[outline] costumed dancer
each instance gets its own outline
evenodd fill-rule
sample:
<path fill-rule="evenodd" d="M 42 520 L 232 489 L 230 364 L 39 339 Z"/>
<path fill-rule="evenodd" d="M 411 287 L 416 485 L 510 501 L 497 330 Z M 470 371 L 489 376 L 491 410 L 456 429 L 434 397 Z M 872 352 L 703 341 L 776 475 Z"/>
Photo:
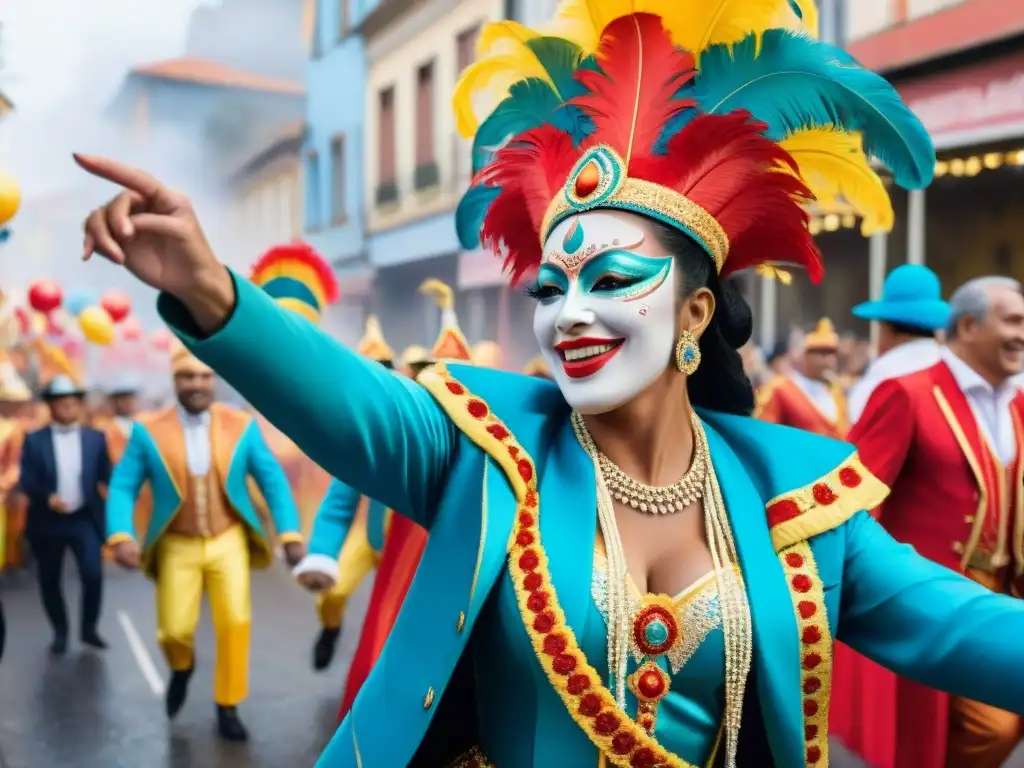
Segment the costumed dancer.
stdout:
<path fill-rule="evenodd" d="M 939 362 L 929 368 L 879 384 L 850 435 L 867 467 L 893 489 L 880 511 L 880 522 L 896 540 L 910 544 L 916 552 L 1000 595 L 1024 593 L 1024 546 L 1020 522 L 1024 520 L 1024 399 L 1011 380 L 1024 368 L 1024 299 L 1019 282 L 1003 277 L 985 277 L 966 282 L 950 299 L 951 310 Z M 895 721 L 896 750 L 878 764 L 919 768 L 999 768 L 1021 740 L 1020 707 L 954 688 L 952 697 L 918 683 L 936 685 L 935 679 L 898 680 Z M 934 635 L 933 646 L 920 653 L 937 664 L 945 649 L 962 640 L 987 649 L 987 634 L 1001 634 L 1004 629 L 979 620 L 966 609 L 955 625 Z M 1001 673 L 1015 679 L 1022 662 L 980 657 L 949 673 L 973 676 Z M 886 726 L 876 720 L 892 714 L 874 709 L 875 702 L 861 701 L 860 719 L 878 730 Z M 964 584 L 949 592 L 947 599 L 956 601 L 972 591 Z M 921 600 L 916 610 L 927 609 Z"/>
<path fill-rule="evenodd" d="M 788 374 L 770 379 L 758 392 L 755 417 L 768 422 L 793 427 L 836 439 L 842 439 L 848 430 L 846 396 L 837 379 L 839 337 L 829 319 L 822 319 L 813 331 L 805 336 L 800 369 L 794 367 Z"/>
<path fill-rule="evenodd" d="M 317 613 L 322 627 L 313 647 L 313 665 L 316 670 L 326 669 L 333 659 L 345 612 L 349 599 L 362 582 L 378 565 L 392 519 L 391 511 L 385 506 L 363 495 L 345 483 L 334 478 L 315 516 L 307 556 L 293 569 L 293 575 L 306 587 L 317 592 Z M 394 352 L 385 339 L 377 316 L 368 316 L 364 334 L 357 347 L 358 353 L 388 370 L 393 369 Z"/>
<path fill-rule="evenodd" d="M 850 423 L 855 424 L 874 390 L 884 381 L 913 373 L 935 365 L 940 360 L 940 345 L 936 338 L 937 333 L 945 328 L 949 314 L 949 306 L 941 297 L 941 284 L 937 275 L 926 266 L 906 264 L 896 268 L 886 277 L 880 300 L 862 303 L 852 309 L 855 317 L 878 323 L 877 356 L 871 363 L 863 376 L 849 391 L 847 406 Z"/>
<path fill-rule="evenodd" d="M 339 713 L 339 721 L 349 712 L 359 691 L 376 663 L 390 634 L 418 568 L 427 540 L 427 531 L 421 526 L 402 514 L 392 519 L 359 642 L 351 664 Z M 436 279 L 429 279 L 420 286 L 420 292 L 433 297 L 441 311 L 441 328 L 428 357 L 440 361 L 471 363 L 473 352 L 459 324 L 454 309 L 453 291 L 448 285 Z"/>
<path fill-rule="evenodd" d="M 194 638 L 204 594 L 209 602 L 216 640 L 214 691 L 219 736 L 230 741 L 245 741 L 248 735 L 236 708 L 248 695 L 251 617 L 250 570 L 269 567 L 275 557 L 272 542 L 261 524 L 248 491 L 247 478 L 253 478 L 267 502 L 288 559 L 294 565 L 304 554 L 297 510 L 282 469 L 265 444 L 255 421 L 248 414 L 214 401 L 214 372 L 180 345 L 172 351 L 171 367 L 178 404 L 138 419 L 111 480 L 106 509 L 108 542 L 118 563 L 129 569 L 141 568 L 155 584 L 158 641 L 172 672 L 165 699 L 167 716 L 174 718 L 184 703 L 195 664 Z M 134 512 L 142 486 L 148 482 L 152 493 L 152 514 L 141 550 L 134 525 Z"/>
<path fill-rule="evenodd" d="M 78 158 L 86 170 L 130 188 L 87 218 L 85 243 L 162 289 L 159 311 L 182 339 L 337 477 L 360 487 L 431 531 L 420 566 L 383 653 L 318 763 L 319 767 L 451 765 L 459 749 L 475 747 L 459 764 L 667 766 L 821 766 L 827 764 L 832 641 L 835 636 L 904 674 L 1013 711 L 1024 711 L 1024 604 L 986 589 L 896 543 L 868 513 L 888 494 L 847 443 L 750 419 L 754 398 L 737 350 L 752 333 L 749 307 L 721 278 L 766 259 L 805 266 L 816 281 L 823 272 L 804 206 L 815 188 L 851 182 L 878 184 L 867 156 L 885 161 L 898 184 L 917 188 L 930 182 L 936 159 L 927 133 L 884 78 L 859 67 L 844 51 L 771 25 L 797 21 L 789 1 L 720 5 L 694 0 L 648 0 L 637 14 L 631 1 L 563 6 L 561 40 L 506 21 L 485 26 L 480 38 L 501 51 L 468 67 L 458 93 L 464 119 L 485 73 L 510 76 L 510 94 L 476 131 L 474 179 L 455 214 L 463 248 L 492 248 L 537 299 L 534 332 L 556 382 L 451 363 L 425 370 L 415 388 L 281 310 L 258 289 L 217 262 L 188 206 L 144 173 L 105 159 Z M 163 230 L 185 234 L 151 241 L 123 237 L 138 194 Z"/>
<path fill-rule="evenodd" d="M 17 493 L 21 451 L 25 433 L 20 415 L 32 398 L 31 393 L 9 360 L 5 351 L 0 347 L 0 570 L 20 565 L 21 537 L 25 522 L 24 496 Z"/>

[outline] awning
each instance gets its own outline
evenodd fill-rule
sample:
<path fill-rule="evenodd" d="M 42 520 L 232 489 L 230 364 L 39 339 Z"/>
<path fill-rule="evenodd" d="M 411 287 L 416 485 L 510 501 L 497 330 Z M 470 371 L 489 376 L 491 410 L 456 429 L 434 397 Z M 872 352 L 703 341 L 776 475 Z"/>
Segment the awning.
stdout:
<path fill-rule="evenodd" d="M 1024 51 L 1018 50 L 1001 57 L 906 81 L 897 85 L 900 94 L 929 131 L 937 149 L 941 150 L 1008 140 L 1024 136 Z"/>

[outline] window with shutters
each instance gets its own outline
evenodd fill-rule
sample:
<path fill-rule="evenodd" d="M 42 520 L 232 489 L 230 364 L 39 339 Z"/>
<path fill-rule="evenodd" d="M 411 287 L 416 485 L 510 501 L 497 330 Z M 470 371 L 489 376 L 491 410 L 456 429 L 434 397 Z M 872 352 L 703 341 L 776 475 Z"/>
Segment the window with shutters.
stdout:
<path fill-rule="evenodd" d="M 416 163 L 414 187 L 418 190 L 436 186 L 439 180 L 435 149 L 435 64 L 432 60 L 418 69 L 416 81 L 415 159 Z"/>
<path fill-rule="evenodd" d="M 396 145 L 395 96 L 394 86 L 380 90 L 378 97 L 378 108 L 379 112 L 378 127 L 379 132 L 378 147 L 379 159 L 377 192 L 376 197 L 378 205 L 394 202 L 398 196 L 396 173 Z"/>
<path fill-rule="evenodd" d="M 333 136 L 331 143 L 331 218 L 332 224 L 343 224 L 347 218 L 346 169 L 346 160 L 345 153 L 346 145 L 344 133 Z"/>
<path fill-rule="evenodd" d="M 479 25 L 475 25 L 458 34 L 456 38 L 456 50 L 457 76 L 461 74 L 463 70 L 475 61 L 476 53 L 476 47 L 480 29 Z"/>

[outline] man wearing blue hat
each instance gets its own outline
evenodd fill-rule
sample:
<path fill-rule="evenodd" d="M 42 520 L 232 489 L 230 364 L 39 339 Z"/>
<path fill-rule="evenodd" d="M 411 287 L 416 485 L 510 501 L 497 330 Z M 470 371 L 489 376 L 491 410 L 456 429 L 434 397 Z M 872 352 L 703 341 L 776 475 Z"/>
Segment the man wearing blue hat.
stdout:
<path fill-rule="evenodd" d="M 907 264 L 894 269 L 885 280 L 881 298 L 858 305 L 852 311 L 857 318 L 878 322 L 877 356 L 860 380 L 851 389 L 848 396 L 848 415 L 852 425 L 859 419 L 872 393 L 883 381 L 912 373 L 935 365 L 940 360 L 940 346 L 936 339 L 936 332 L 945 327 L 950 313 L 949 305 L 941 299 L 941 284 L 934 272 L 924 266 Z"/>
<path fill-rule="evenodd" d="M 76 561 L 82 585 L 82 602 L 80 636 L 83 643 L 101 649 L 107 647 L 97 630 L 102 594 L 102 546 L 105 533 L 103 493 L 110 482 L 111 464 L 104 433 L 81 424 L 84 413 L 84 391 L 69 376 L 59 375 L 48 384 L 41 395 L 51 413 L 51 424 L 26 436 L 21 454 L 20 485 L 29 502 L 25 534 L 37 561 L 37 571 L 43 605 L 54 631 L 52 653 L 61 654 L 67 650 L 68 621 L 61 585 L 62 566 L 65 550 L 70 549 Z"/>

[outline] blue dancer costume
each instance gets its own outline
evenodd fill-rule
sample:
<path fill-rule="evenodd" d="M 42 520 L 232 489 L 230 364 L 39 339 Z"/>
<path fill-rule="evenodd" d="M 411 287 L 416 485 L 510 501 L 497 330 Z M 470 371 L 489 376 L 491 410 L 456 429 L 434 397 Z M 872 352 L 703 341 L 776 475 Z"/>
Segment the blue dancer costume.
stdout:
<path fill-rule="evenodd" d="M 181 338 L 332 474 L 429 529 L 424 558 L 383 654 L 319 762 L 321 768 L 360 766 L 704 766 L 717 757 L 726 766 L 825 766 L 828 761 L 827 733 L 833 638 L 918 681 L 1024 713 L 1024 665 L 1020 657 L 1024 605 L 993 594 L 893 541 L 868 514 L 888 493 L 845 443 L 733 415 L 701 410 L 693 432 L 711 457 L 704 501 L 723 511 L 714 521 L 727 561 L 677 596 L 642 595 L 629 585 L 610 585 L 598 535 L 599 472 L 560 388 L 547 380 L 452 364 L 425 371 L 418 386 L 399 379 L 276 307 L 263 293 L 236 276 L 237 305 L 222 330 L 204 337 L 178 301 L 162 295 L 160 311 Z M 508 21 L 486 27 L 480 38 L 502 55 L 471 67 L 457 102 L 503 68 L 515 65 L 509 95 L 479 128 L 473 152 L 478 173 L 456 216 L 465 248 L 483 241 L 507 258 L 515 276 L 535 270 L 552 230 L 582 211 L 639 211 L 685 233 L 704 250 L 721 275 L 773 261 L 803 265 L 816 277 L 822 270 L 802 206 L 813 196 L 841 195 L 867 217 L 883 215 L 888 200 L 866 157 L 882 159 L 903 186 L 921 187 L 930 181 L 935 156 L 924 130 L 884 80 L 859 68 L 846 53 L 802 35 L 797 14 L 787 1 L 723 5 L 695 0 L 570 2 L 546 37 Z M 626 613 L 630 623 L 624 654 L 629 689 L 609 662 L 612 619 Z M 678 365 L 693 367 L 695 350 L 681 345 Z M 562 248 L 571 257 L 580 247 L 570 228 Z M 610 611 L 612 593 L 627 600 Z M 459 123 L 474 129 L 465 108 Z"/>

